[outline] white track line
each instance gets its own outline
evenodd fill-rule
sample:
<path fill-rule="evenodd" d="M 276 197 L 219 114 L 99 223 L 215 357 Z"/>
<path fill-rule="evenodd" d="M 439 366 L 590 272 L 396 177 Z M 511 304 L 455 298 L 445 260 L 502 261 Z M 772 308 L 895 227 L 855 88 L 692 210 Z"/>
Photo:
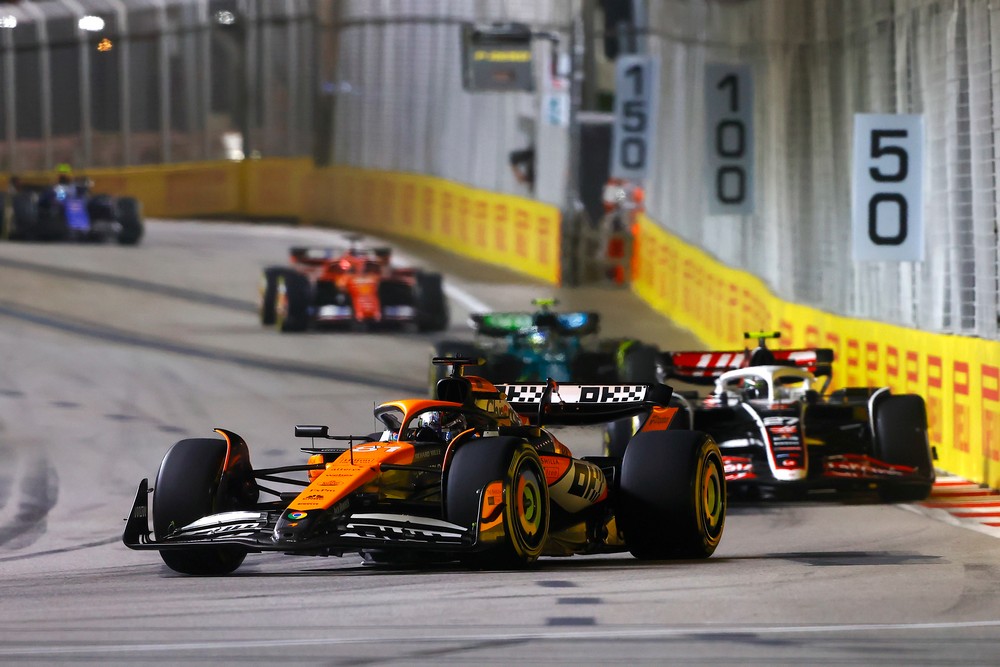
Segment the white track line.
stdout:
<path fill-rule="evenodd" d="M 398 633 L 391 636 L 362 636 L 290 639 L 238 640 L 118 645 L 94 644 L 24 647 L 0 647 L 0 656 L 38 656 L 68 654 L 112 654 L 225 649 L 374 644 L 392 641 L 401 644 L 414 644 L 498 641 L 540 641 L 650 639 L 675 639 L 679 637 L 697 638 L 703 636 L 715 638 L 727 636 L 825 634 L 871 632 L 950 630 L 1000 627 L 1000 619 L 983 621 L 787 626 L 687 627 L 636 629 L 597 628 L 564 632 L 534 631 L 463 634 L 459 627 L 449 634 L 402 636 Z"/>

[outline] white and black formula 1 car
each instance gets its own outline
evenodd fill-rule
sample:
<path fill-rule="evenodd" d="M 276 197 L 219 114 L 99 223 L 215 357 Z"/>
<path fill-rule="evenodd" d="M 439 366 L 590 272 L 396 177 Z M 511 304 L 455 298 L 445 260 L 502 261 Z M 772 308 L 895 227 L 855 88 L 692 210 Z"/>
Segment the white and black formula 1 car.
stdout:
<path fill-rule="evenodd" d="M 153 488 L 143 479 L 128 517 L 122 540 L 129 548 L 157 550 L 170 569 L 189 574 L 226 574 L 238 568 L 248 553 L 273 551 L 293 555 L 336 556 L 354 552 L 376 562 L 459 561 L 476 568 L 524 567 L 539 557 L 628 551 L 640 559 L 705 558 L 713 554 L 723 535 L 726 501 L 721 452 L 707 434 L 666 428 L 677 410 L 667 407 L 672 390 L 665 385 L 495 385 L 480 377 L 461 375 L 461 367 L 472 359 L 439 359 L 457 370 L 439 382 L 436 398 L 390 401 L 375 408 L 375 416 L 385 430 L 365 436 L 332 436 L 326 426 L 296 426 L 296 436 L 337 441 L 338 447 L 306 447 L 307 463 L 267 469 L 253 468 L 247 443 L 233 432 L 217 428 L 220 437 L 180 440 L 164 456 Z M 628 442 L 624 458 L 576 457 L 545 426 L 599 424 L 641 413 L 647 416 Z"/>
<path fill-rule="evenodd" d="M 833 351 L 826 348 L 769 350 L 765 339 L 780 337 L 780 332 L 745 333 L 745 337 L 759 339 L 755 350 L 664 352 L 658 363 L 658 376 L 664 381 L 712 385 L 711 393 L 675 392 L 672 400 L 681 415 L 677 425 L 709 433 L 721 447 L 729 493 L 754 496 L 765 495 L 783 498 L 801 497 L 808 489 L 875 489 L 884 501 L 912 501 L 926 499 L 935 480 L 934 453 L 929 444 L 925 403 L 920 395 L 892 393 L 888 387 L 849 387 L 826 393 L 832 372 Z M 629 420 L 619 420 L 605 430 L 605 451 L 611 457 L 621 456 L 635 425 Z"/>

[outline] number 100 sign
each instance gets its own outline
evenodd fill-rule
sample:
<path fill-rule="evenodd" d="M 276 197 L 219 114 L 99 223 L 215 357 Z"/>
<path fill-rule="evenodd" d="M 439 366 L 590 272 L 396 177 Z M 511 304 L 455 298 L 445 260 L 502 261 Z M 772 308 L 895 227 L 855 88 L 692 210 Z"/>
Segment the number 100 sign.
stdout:
<path fill-rule="evenodd" d="M 853 256 L 856 261 L 922 261 L 924 257 L 922 182 L 923 168 L 923 121 L 921 115 L 891 114 L 855 114 L 854 121 L 853 197 Z"/>

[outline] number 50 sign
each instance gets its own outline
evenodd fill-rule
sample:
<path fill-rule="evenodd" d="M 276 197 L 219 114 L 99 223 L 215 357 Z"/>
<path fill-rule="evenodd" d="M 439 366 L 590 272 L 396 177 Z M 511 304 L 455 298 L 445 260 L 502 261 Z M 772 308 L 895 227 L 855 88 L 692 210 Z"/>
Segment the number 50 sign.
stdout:
<path fill-rule="evenodd" d="M 853 256 L 856 261 L 872 260 L 891 261 L 922 261 L 924 257 L 922 182 L 923 123 L 921 115 L 856 114 L 854 118 L 853 199 Z"/>

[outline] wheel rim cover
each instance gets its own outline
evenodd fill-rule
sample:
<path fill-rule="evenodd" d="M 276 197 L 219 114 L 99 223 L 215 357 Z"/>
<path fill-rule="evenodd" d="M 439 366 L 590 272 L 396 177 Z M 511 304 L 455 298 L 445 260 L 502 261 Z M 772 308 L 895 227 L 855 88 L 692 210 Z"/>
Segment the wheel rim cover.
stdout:
<path fill-rule="evenodd" d="M 702 481 L 702 491 L 701 498 L 703 519 L 706 530 L 710 535 L 715 536 L 720 532 L 724 515 L 725 489 L 715 457 L 706 457 Z"/>
<path fill-rule="evenodd" d="M 535 543 L 539 539 L 543 521 L 542 495 L 537 476 L 530 470 L 523 468 L 519 472 L 516 481 L 515 509 L 519 531 L 528 543 Z"/>

